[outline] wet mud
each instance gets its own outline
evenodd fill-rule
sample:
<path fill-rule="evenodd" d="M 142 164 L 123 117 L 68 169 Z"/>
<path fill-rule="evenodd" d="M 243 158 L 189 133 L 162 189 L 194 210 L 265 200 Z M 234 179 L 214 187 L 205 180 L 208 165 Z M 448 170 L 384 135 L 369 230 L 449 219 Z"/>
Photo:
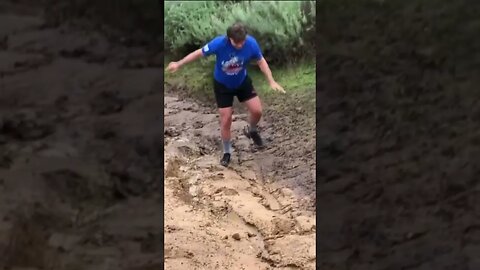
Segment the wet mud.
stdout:
<path fill-rule="evenodd" d="M 112 44 L 100 34 L 62 26 L 50 28 L 45 25 L 41 14 L 24 7 L 18 9 L 2 8 L 0 15 L 0 160 L 0 269 L 159 269 L 163 260 L 162 233 L 160 204 L 163 199 L 160 188 L 162 165 L 162 146 L 161 105 L 162 70 L 147 63 L 151 61 L 140 48 L 127 48 Z M 127 64 L 135 60 L 146 63 L 138 69 Z M 18 12 L 25 9 L 30 12 Z"/>
<path fill-rule="evenodd" d="M 166 269 L 315 269 L 315 232 L 316 228 L 315 213 L 308 206 L 312 199 L 293 189 L 288 188 L 284 181 L 276 181 L 276 171 L 288 171 L 285 163 L 274 161 L 279 158 L 276 153 L 278 146 L 271 143 L 276 140 L 272 129 L 266 122 L 262 133 L 270 142 L 265 150 L 256 150 L 249 139 L 243 135 L 242 130 L 247 124 L 247 114 L 235 114 L 232 129 L 234 140 L 232 161 L 228 169 L 220 165 L 221 146 L 219 142 L 219 125 L 217 112 L 189 101 L 166 95 L 165 102 L 165 238 Z M 292 169 L 300 165 L 290 164 Z"/>
<path fill-rule="evenodd" d="M 318 143 L 317 172 L 318 186 L 317 209 L 322 221 L 318 224 L 320 269 L 413 269 L 480 269 L 478 233 L 480 193 L 479 93 L 476 89 L 479 82 L 474 66 L 478 68 L 479 36 L 466 34 L 470 30 L 462 25 L 478 25 L 478 16 L 473 15 L 480 6 L 468 1 L 449 2 L 445 1 L 391 1 L 389 5 L 375 4 L 371 1 L 358 2 L 345 9 L 332 5 L 320 25 L 325 38 L 318 41 L 330 46 L 324 49 L 318 65 L 322 70 L 318 81 L 317 134 Z M 342 16 L 350 18 L 349 27 L 334 33 L 342 23 Z M 472 45 L 475 50 L 465 48 Z"/>

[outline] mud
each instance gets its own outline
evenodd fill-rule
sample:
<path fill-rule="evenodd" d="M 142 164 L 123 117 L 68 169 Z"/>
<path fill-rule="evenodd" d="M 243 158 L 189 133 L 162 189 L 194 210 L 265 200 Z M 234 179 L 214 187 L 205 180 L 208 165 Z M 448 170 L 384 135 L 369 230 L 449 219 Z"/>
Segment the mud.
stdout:
<path fill-rule="evenodd" d="M 163 128 L 161 124 L 162 70 L 157 68 L 162 63 L 153 63 L 143 49 L 121 47 L 110 42 L 100 34 L 62 26 L 55 28 L 46 27 L 40 12 L 26 6 L 2 3 L 0 10 L 0 117 L 0 255 L 0 269 L 159 269 L 163 260 L 161 212 L 159 206 L 163 200 L 160 188 L 162 165 L 162 144 Z M 132 61 L 145 63 L 131 68 Z"/>
<path fill-rule="evenodd" d="M 323 269 L 416 269 L 480 269 L 478 233 L 480 153 L 478 112 L 480 95 L 476 89 L 479 82 L 477 74 L 479 45 L 478 35 L 469 35 L 461 25 L 478 25 L 479 4 L 467 1 L 450 2 L 446 1 L 390 1 L 378 5 L 373 1 L 343 2 L 348 8 L 334 5 L 332 0 L 330 5 L 324 5 L 320 31 L 325 35 L 318 42 L 324 45 L 318 65 L 321 69 L 318 85 L 317 129 L 318 143 L 317 174 L 318 182 L 317 212 L 324 218 L 318 225 L 319 267 Z M 349 26 L 344 28 L 344 18 L 349 18 Z M 464 51 L 469 46 L 475 49 Z"/>
<path fill-rule="evenodd" d="M 217 113 L 207 108 L 201 107 L 189 101 L 166 95 L 165 100 L 165 249 L 165 269 L 315 269 L 315 232 L 316 228 L 315 215 L 307 206 L 314 198 L 305 197 L 301 186 L 296 190 L 288 188 L 284 181 L 276 181 L 275 171 L 288 171 L 283 163 L 274 164 L 280 157 L 275 153 L 282 144 L 276 145 L 272 127 L 268 123 L 264 123 L 262 132 L 270 142 L 267 149 L 258 151 L 242 133 L 243 128 L 247 125 L 245 114 L 236 114 L 233 124 L 234 148 L 232 164 L 226 169 L 219 164 L 221 149 L 219 142 L 219 125 Z M 294 172 L 285 181 L 298 177 Z M 300 165 L 292 164 L 292 169 Z"/>
<path fill-rule="evenodd" d="M 315 269 L 315 225 L 314 164 L 311 158 L 297 159 L 305 153 L 314 154 L 313 148 L 299 148 L 297 140 L 276 131 L 275 124 L 264 121 L 262 128 L 271 146 L 263 151 L 253 151 L 248 140 L 239 134 L 247 116 L 239 113 L 234 123 L 236 137 L 234 158 L 231 169 L 219 167 L 218 117 L 208 108 L 171 96 L 163 98 L 163 72 L 161 55 L 141 48 L 116 44 L 96 32 L 66 25 L 52 26 L 44 21 L 39 11 L 27 6 L 1 4 L 0 12 L 0 234 L 0 269 L 159 269 L 165 260 L 167 269 Z M 163 199 L 165 226 L 161 228 L 162 212 L 159 208 Z M 162 124 L 162 100 L 165 106 L 165 130 Z M 310 129 L 308 145 L 313 146 L 314 135 Z M 162 180 L 166 188 L 160 190 Z M 160 179 L 165 168 L 165 179 Z M 165 252 L 161 245 L 165 239 Z"/>

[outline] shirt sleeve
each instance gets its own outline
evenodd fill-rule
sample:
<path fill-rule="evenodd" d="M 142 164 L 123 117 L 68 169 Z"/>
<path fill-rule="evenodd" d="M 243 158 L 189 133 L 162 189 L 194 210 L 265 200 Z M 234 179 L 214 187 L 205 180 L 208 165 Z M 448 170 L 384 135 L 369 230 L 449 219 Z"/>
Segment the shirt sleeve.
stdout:
<path fill-rule="evenodd" d="M 204 46 L 202 48 L 202 52 L 204 56 L 208 56 L 212 55 L 216 53 L 220 47 L 224 38 L 221 36 L 220 36 L 213 39 Z"/>
<path fill-rule="evenodd" d="M 255 39 L 253 37 L 252 40 L 252 58 L 256 61 L 258 61 L 263 57 L 261 49 L 259 45 Z"/>

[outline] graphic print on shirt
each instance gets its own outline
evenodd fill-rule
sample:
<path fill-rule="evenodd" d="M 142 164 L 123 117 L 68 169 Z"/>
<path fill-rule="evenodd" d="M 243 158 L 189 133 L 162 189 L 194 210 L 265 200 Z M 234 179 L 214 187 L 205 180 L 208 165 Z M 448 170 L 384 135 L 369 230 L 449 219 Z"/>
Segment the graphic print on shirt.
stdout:
<path fill-rule="evenodd" d="M 237 75 L 243 68 L 243 59 L 238 58 L 238 57 L 233 54 L 230 54 L 230 60 L 221 62 L 222 68 L 223 71 L 228 75 Z"/>

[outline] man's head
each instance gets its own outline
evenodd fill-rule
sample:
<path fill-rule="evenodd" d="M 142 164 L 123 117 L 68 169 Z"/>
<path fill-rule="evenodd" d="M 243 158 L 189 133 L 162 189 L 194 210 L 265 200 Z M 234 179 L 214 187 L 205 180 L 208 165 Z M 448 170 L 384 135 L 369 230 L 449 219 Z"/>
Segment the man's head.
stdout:
<path fill-rule="evenodd" d="M 239 22 L 235 23 L 227 29 L 227 35 L 231 43 L 235 48 L 240 49 L 242 48 L 245 42 L 247 33 L 246 27 L 242 24 L 242 23 Z"/>

